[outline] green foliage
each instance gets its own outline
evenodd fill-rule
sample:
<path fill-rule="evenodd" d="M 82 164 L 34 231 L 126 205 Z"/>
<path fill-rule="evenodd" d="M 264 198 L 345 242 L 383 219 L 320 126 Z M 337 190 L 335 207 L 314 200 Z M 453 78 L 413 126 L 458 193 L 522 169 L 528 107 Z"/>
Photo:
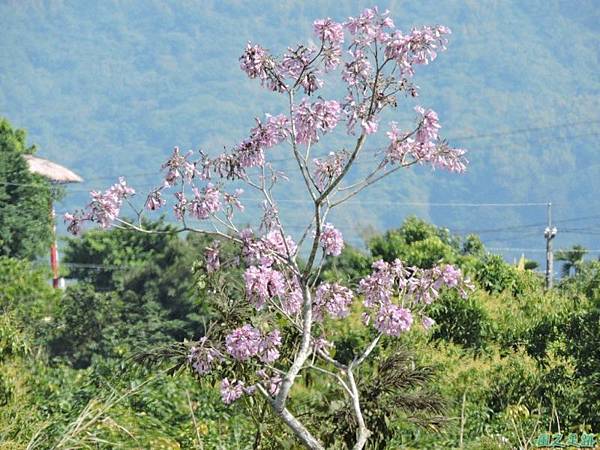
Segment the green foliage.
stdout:
<path fill-rule="evenodd" d="M 46 271 L 34 268 L 30 262 L 6 257 L 0 257 L 0 314 L 14 314 L 17 320 L 21 321 L 31 329 L 35 329 L 49 319 L 49 315 L 59 299 L 59 293 L 50 287 L 48 280 L 49 275 Z"/>
<path fill-rule="evenodd" d="M 383 235 L 374 237 L 370 240 L 369 245 L 373 258 L 377 259 L 381 258 L 385 261 L 392 261 L 398 258 L 409 265 L 425 268 L 430 268 L 441 261 L 448 263 L 454 263 L 458 256 L 458 240 L 450 235 L 448 230 L 437 227 L 415 217 L 408 217 L 400 229 L 388 231 Z"/>
<path fill-rule="evenodd" d="M 109 357 L 119 353 L 119 348 L 127 344 L 118 338 L 122 336 L 124 304 L 115 292 L 96 292 L 92 286 L 88 284 L 82 283 L 68 289 L 56 311 L 53 328 L 48 339 L 48 350 L 52 356 L 64 356 L 74 368 L 80 368 L 88 367 L 95 355 Z"/>
<path fill-rule="evenodd" d="M 481 286 L 485 290 L 490 293 L 500 293 L 506 290 L 514 295 L 521 295 L 526 287 L 527 281 L 521 275 L 516 268 L 506 263 L 500 255 L 487 255 L 478 262 L 476 270 L 476 280 Z"/>
<path fill-rule="evenodd" d="M 368 275 L 372 270 L 371 265 L 373 260 L 363 252 L 347 244 L 338 258 L 328 258 L 323 268 L 322 275 L 323 279 L 330 282 L 335 281 L 341 282 L 352 285 L 357 283 L 360 279 Z"/>
<path fill-rule="evenodd" d="M 26 134 L 24 130 L 14 129 L 6 119 L 0 117 L 0 256 L 9 256 L 17 258 L 27 258 L 31 259 L 46 252 L 51 241 L 52 231 L 52 223 L 50 215 L 50 202 L 59 199 L 60 192 L 51 186 L 50 182 L 40 176 L 30 172 L 24 156 L 34 154 L 35 146 L 27 147 L 26 142 Z"/>
<path fill-rule="evenodd" d="M 432 335 L 433 339 L 442 339 L 478 351 L 483 351 L 493 338 L 494 334 L 494 325 L 487 310 L 477 294 L 470 295 L 466 300 L 454 293 L 446 293 L 435 303 L 430 311 L 431 318 L 435 320 L 437 324 Z"/>
<path fill-rule="evenodd" d="M 173 229 L 160 221 L 155 223 L 144 223 L 145 227 L 160 234 L 141 233 L 117 229 L 89 231 L 81 240 L 69 240 L 64 259 L 72 266 L 71 276 L 79 278 L 80 283 L 68 289 L 56 312 L 56 324 L 49 340 L 49 348 L 52 355 L 66 357 L 75 367 L 86 367 L 92 362 L 93 356 L 112 357 L 175 341 L 201 337 L 208 312 L 204 296 L 212 294 L 199 291 L 192 269 L 209 241 L 196 235 L 190 235 L 183 239 L 172 233 Z"/>
<path fill-rule="evenodd" d="M 47 274 L 24 261 L 0 257 L 1 307 L 0 332 L 0 448 L 136 448 L 249 448 L 257 441 L 262 449 L 297 448 L 294 439 L 258 396 L 248 397 L 228 408 L 220 402 L 216 377 L 194 378 L 185 367 L 189 343 L 180 341 L 203 334 L 203 321 L 216 320 L 209 332 L 221 339 L 233 324 L 249 320 L 250 312 L 239 280 L 242 269 L 229 265 L 238 255 L 236 248 L 222 244 L 223 272 L 207 273 L 201 254 L 208 241 L 191 235 L 183 239 L 167 234 L 147 238 L 130 236 L 119 229 L 90 233 L 66 252 L 80 281 L 61 293 L 48 287 Z M 474 274 L 478 285 L 467 299 L 445 293 L 428 311 L 437 323 L 429 333 L 418 327 L 397 339 L 385 339 L 356 376 L 364 399 L 365 419 L 375 434 L 370 448 L 426 448 L 438 450 L 460 447 L 461 434 L 464 449 L 483 450 L 532 446 L 530 437 L 539 429 L 556 429 L 556 416 L 563 430 L 595 429 L 600 401 L 594 389 L 599 381 L 598 338 L 600 331 L 599 262 L 584 263 L 577 274 L 546 293 L 539 278 L 530 272 L 517 269 L 486 253 L 474 238 L 455 244 L 451 236 L 447 241 L 456 262 Z M 333 449 L 346 449 L 356 428 L 346 401 L 340 399 L 340 388 L 331 377 L 307 368 L 302 371 L 290 408 Z M 335 326 L 332 356 L 347 363 L 375 337 L 372 332 L 360 326 L 360 298 L 348 319 Z M 341 266 L 329 266 L 323 275 L 351 284 L 370 271 L 371 257 L 349 248 Z M 408 253 L 437 229 L 408 223 L 398 244 Z M 423 261 L 437 253 L 418 247 Z M 250 380 L 257 367 L 248 364 L 247 375 Z M 89 270 L 91 266 L 107 269 L 107 273 Z M 139 362 L 160 363 L 140 368 Z M 158 231 L 164 224 L 148 224 Z"/>
<path fill-rule="evenodd" d="M 564 261 L 561 269 L 561 273 L 563 277 L 567 277 L 571 275 L 571 271 L 574 270 L 575 274 L 580 271 L 584 258 L 587 253 L 587 251 L 583 246 L 579 245 L 575 245 L 570 249 L 556 252 L 555 259 L 558 261 Z"/>

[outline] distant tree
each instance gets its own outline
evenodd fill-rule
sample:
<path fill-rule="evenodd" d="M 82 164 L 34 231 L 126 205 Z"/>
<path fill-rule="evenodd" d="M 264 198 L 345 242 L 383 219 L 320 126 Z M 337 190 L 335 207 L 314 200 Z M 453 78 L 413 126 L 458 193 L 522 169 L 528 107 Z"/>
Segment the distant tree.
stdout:
<path fill-rule="evenodd" d="M 57 320 L 60 325 L 52 336 L 51 355 L 63 356 L 75 367 L 88 367 L 94 356 L 110 357 L 133 348 L 143 348 L 200 336 L 204 331 L 203 323 L 207 320 L 206 300 L 196 288 L 196 281 L 190 269 L 212 240 L 203 235 L 191 234 L 182 240 L 174 228 L 161 220 L 153 222 L 144 220 L 141 225 L 152 233 L 140 233 L 132 229 L 90 230 L 80 239 L 68 239 L 64 252 L 64 261 L 70 268 L 69 277 L 79 280 L 77 285 L 69 288 L 57 310 Z M 231 245 L 223 243 L 220 254 L 228 254 Z"/>
<path fill-rule="evenodd" d="M 576 275 L 580 270 L 584 260 L 584 257 L 587 253 L 587 249 L 580 245 L 575 245 L 569 250 L 558 251 L 556 254 L 556 260 L 564 262 L 561 271 L 562 277 L 570 277 L 572 269 Z"/>
<path fill-rule="evenodd" d="M 441 261 L 448 263 L 454 263 L 458 256 L 459 245 L 457 240 L 451 235 L 447 229 L 439 228 L 415 217 L 408 217 L 400 228 L 388 231 L 382 235 L 376 236 L 370 240 L 369 247 L 374 258 L 390 262 L 400 259 L 408 264 L 423 268 L 431 268 Z"/>
<path fill-rule="evenodd" d="M 479 236 L 473 234 L 469 234 L 464 240 L 462 247 L 462 253 L 465 255 L 484 256 L 485 252 L 485 247 Z"/>
<path fill-rule="evenodd" d="M 60 195 L 44 177 L 33 174 L 29 171 L 24 155 L 35 153 L 35 146 L 27 147 L 25 142 L 26 134 L 24 130 L 14 129 L 6 119 L 0 117 L 0 256 L 6 256 L 31 259 L 42 254 L 49 245 L 52 236 L 49 203 Z"/>

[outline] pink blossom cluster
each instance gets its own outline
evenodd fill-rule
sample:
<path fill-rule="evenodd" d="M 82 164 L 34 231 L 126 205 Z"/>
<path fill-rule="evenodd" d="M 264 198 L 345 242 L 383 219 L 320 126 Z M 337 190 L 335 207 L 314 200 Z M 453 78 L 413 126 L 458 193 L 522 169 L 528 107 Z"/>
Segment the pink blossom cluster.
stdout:
<path fill-rule="evenodd" d="M 323 225 L 319 239 L 320 245 L 324 250 L 326 255 L 339 256 L 341 253 L 344 246 L 344 242 L 342 233 L 331 224 L 327 223 Z"/>
<path fill-rule="evenodd" d="M 239 233 L 239 237 L 242 242 L 242 255 L 245 261 L 249 264 L 270 267 L 277 261 L 286 260 L 297 252 L 297 245 L 289 235 L 285 236 L 280 228 L 276 226 L 263 237 L 255 237 L 254 232 L 249 228 L 244 229 Z"/>
<path fill-rule="evenodd" d="M 276 72 L 276 63 L 273 57 L 268 54 L 266 50 L 259 45 L 254 45 L 248 43 L 244 52 L 239 60 L 241 69 L 247 74 L 250 79 L 258 78 L 263 86 L 266 86 L 269 90 L 277 92 L 283 92 L 287 88 Z"/>
<path fill-rule="evenodd" d="M 171 156 L 161 167 L 167 171 L 164 182 L 164 187 L 170 187 L 176 184 L 179 179 L 183 178 L 186 182 L 190 183 L 193 178 L 196 174 L 196 169 L 195 164 L 189 161 L 192 154 L 191 150 L 186 153 L 186 155 L 181 155 L 179 147 L 175 147 Z"/>
<path fill-rule="evenodd" d="M 214 158 L 209 157 L 201 151 L 199 160 L 193 162 L 189 161 L 190 152 L 184 156 L 180 155 L 179 151 L 176 147 L 174 154 L 162 167 L 168 169 L 165 181 L 165 187 L 170 187 L 180 178 L 189 183 L 196 176 L 203 180 L 210 180 L 213 174 L 219 177 L 233 180 L 246 178 L 246 168 L 261 167 L 265 165 L 265 150 L 281 143 L 290 135 L 290 123 L 288 118 L 282 114 L 274 116 L 266 113 L 266 118 L 263 122 L 257 118 L 255 127 L 250 130 L 250 134 L 248 138 L 235 146 L 231 152 L 221 154 Z M 154 198 L 148 207 L 157 204 Z"/>
<path fill-rule="evenodd" d="M 270 258 L 269 254 L 275 253 L 277 256 L 286 258 L 295 254 L 297 250 L 297 246 L 290 235 L 285 236 L 280 228 L 274 228 L 261 240 L 264 246 L 263 255 L 263 261 Z M 270 261 L 273 261 L 272 256 Z"/>
<path fill-rule="evenodd" d="M 224 378 L 221 382 L 220 388 L 221 398 L 224 403 L 228 405 L 234 402 L 240 398 L 245 392 L 245 385 L 243 381 L 237 380 L 229 380 L 228 378 Z"/>
<path fill-rule="evenodd" d="M 276 374 L 270 376 L 265 369 L 259 369 L 256 373 L 260 380 L 262 384 L 270 395 L 273 396 L 277 395 L 282 380 L 280 376 Z"/>
<path fill-rule="evenodd" d="M 391 303 L 385 303 L 380 306 L 375 315 L 374 326 L 377 330 L 387 335 L 393 336 L 397 336 L 409 330 L 413 322 L 413 317 L 410 310 Z"/>
<path fill-rule="evenodd" d="M 413 76 L 414 72 L 414 65 L 426 65 L 437 57 L 437 52 L 445 50 L 447 42 L 445 35 L 452 33 L 449 28 L 442 26 L 435 26 L 433 27 L 425 26 L 421 28 L 414 28 L 409 34 L 405 35 L 399 31 L 393 33 L 387 43 L 385 53 L 386 57 L 395 60 L 403 75 Z"/>
<path fill-rule="evenodd" d="M 400 260 L 396 259 L 392 264 L 379 260 L 374 262 L 372 266 L 374 270 L 372 274 L 359 281 L 359 290 L 364 296 L 364 305 L 369 308 L 374 307 L 381 304 L 390 302 L 395 289 L 403 289 L 406 285 L 406 281 L 410 273 L 404 266 Z"/>
<path fill-rule="evenodd" d="M 452 265 L 448 264 L 442 270 L 441 274 L 443 282 L 447 287 L 451 288 L 458 287 L 462 280 L 462 273 L 460 269 Z"/>
<path fill-rule="evenodd" d="M 278 349 L 282 342 L 279 330 L 274 330 L 269 333 L 264 335 L 257 329 L 248 324 L 234 330 L 226 337 L 225 341 L 226 351 L 235 359 L 239 361 L 246 361 L 253 357 L 258 357 L 260 361 L 267 363 L 271 363 L 278 359 L 280 354 Z"/>
<path fill-rule="evenodd" d="M 250 139 L 258 146 L 265 149 L 271 148 L 285 140 L 289 132 L 289 120 L 285 115 L 281 114 L 274 116 L 266 113 L 266 121 L 263 123 L 256 118 L 257 126 L 251 130 Z"/>
<path fill-rule="evenodd" d="M 451 265 L 437 266 L 432 269 L 421 269 L 413 267 L 405 268 L 399 259 L 389 263 L 379 260 L 373 264 L 373 273 L 360 281 L 359 290 L 364 296 L 364 306 L 373 311 L 375 316 L 374 325 L 378 330 L 386 334 L 395 335 L 410 328 L 413 322 L 412 314 L 410 309 L 393 304 L 393 297 L 399 297 L 403 304 L 416 306 L 417 304 L 428 305 L 438 298 L 442 288 L 458 289 L 462 296 L 466 295 L 466 289 L 473 289 L 468 279 L 464 279 L 461 270 Z M 423 316 L 422 323 L 426 329 L 434 324 L 431 319 Z M 367 311 L 364 318 L 367 324 L 370 320 L 371 316 Z"/>
<path fill-rule="evenodd" d="M 188 355 L 188 361 L 196 372 L 200 375 L 204 375 L 210 372 L 213 368 L 213 364 L 223 359 L 221 354 L 214 348 L 208 345 L 206 337 L 202 337 L 197 346 L 192 346 Z"/>
<path fill-rule="evenodd" d="M 219 190 L 210 183 L 201 190 L 194 186 L 192 190 L 194 197 L 188 204 L 189 214 L 196 219 L 203 220 L 207 219 L 221 209 L 221 198 Z"/>
<path fill-rule="evenodd" d="M 232 193 L 223 192 L 223 198 L 225 202 L 229 207 L 227 213 L 227 215 L 230 219 L 233 215 L 233 208 L 237 208 L 238 210 L 243 212 L 245 208 L 243 204 L 241 203 L 240 198 L 244 191 L 243 189 L 239 188 Z"/>
<path fill-rule="evenodd" d="M 205 256 L 207 272 L 210 273 L 218 271 L 220 267 L 220 260 L 219 256 L 220 250 L 219 251 L 220 242 L 215 240 L 211 246 L 205 248 Z"/>
<path fill-rule="evenodd" d="M 423 316 L 422 319 L 422 325 L 425 330 L 429 330 L 434 324 L 435 326 L 435 321 L 431 318 L 427 316 Z"/>
<path fill-rule="evenodd" d="M 284 313 L 291 315 L 299 313 L 303 301 L 303 297 L 297 277 L 274 268 L 278 263 L 288 259 L 288 250 L 291 256 L 297 252 L 297 246 L 290 236 L 285 236 L 285 242 L 280 228 L 276 228 L 270 231 L 265 237 L 255 238 L 251 229 L 242 230 L 239 235 L 242 242 L 242 256 L 246 262 L 252 265 L 246 269 L 244 276 L 246 295 L 257 309 L 262 309 L 269 300 L 278 301 Z"/>
<path fill-rule="evenodd" d="M 328 156 L 322 159 L 314 159 L 313 162 L 315 166 L 315 178 L 317 186 L 322 192 L 330 182 L 341 175 L 348 158 L 348 153 L 345 151 L 340 151 L 338 152 L 330 152 Z"/>
<path fill-rule="evenodd" d="M 304 71 L 316 54 L 316 50 L 314 48 L 310 48 L 300 44 L 296 49 L 288 48 L 288 51 L 283 55 L 282 60 L 279 66 L 280 73 L 287 78 L 297 79 Z"/>
<path fill-rule="evenodd" d="M 324 134 L 334 129 L 338 122 L 341 110 L 340 104 L 334 100 L 318 100 L 314 103 L 310 103 L 304 98 L 301 103 L 294 106 L 293 113 L 293 118 L 295 130 L 296 143 L 303 144 L 309 144 L 318 142 L 320 133 Z"/>
<path fill-rule="evenodd" d="M 339 64 L 341 60 L 341 47 L 344 41 L 344 34 L 343 25 L 334 21 L 329 18 L 314 21 L 313 26 L 315 35 L 321 39 L 322 45 L 322 51 L 324 55 L 324 63 L 326 71 L 335 69 Z"/>
<path fill-rule="evenodd" d="M 288 52 L 284 53 L 281 63 L 278 67 L 281 76 L 293 80 L 290 84 L 293 85 L 297 84 L 303 87 L 305 94 L 310 95 L 323 86 L 323 81 L 319 78 L 320 72 L 319 68 L 311 64 L 317 56 L 316 49 L 299 45 L 296 49 L 288 48 Z"/>
<path fill-rule="evenodd" d="M 349 308 L 352 302 L 354 296 L 353 292 L 349 289 L 336 283 L 323 283 L 317 288 L 313 305 L 313 312 L 315 320 L 322 320 L 324 312 L 327 312 L 330 317 L 335 318 L 345 318 L 349 313 Z"/>
<path fill-rule="evenodd" d="M 135 190 L 128 186 L 124 178 L 120 177 L 118 182 L 102 193 L 93 190 L 90 194 L 92 199 L 85 210 L 74 214 L 68 213 L 64 214 L 64 220 L 68 225 L 67 230 L 73 234 L 79 234 L 81 230 L 81 224 L 85 221 L 97 222 L 103 228 L 108 228 L 118 216 L 123 202 L 125 199 L 129 198 L 135 194 Z"/>
<path fill-rule="evenodd" d="M 263 124 L 259 119 L 256 119 L 257 126 L 251 130 L 249 138 L 238 145 L 234 150 L 232 156 L 242 168 L 262 167 L 265 163 L 265 157 L 264 150 L 272 147 L 282 142 L 287 137 L 288 131 L 288 119 L 283 115 L 274 116 L 268 115 L 266 120 Z"/>
<path fill-rule="evenodd" d="M 372 65 L 365 53 L 361 48 L 356 50 L 350 50 L 349 54 L 351 57 L 349 61 L 344 64 L 344 68 L 342 72 L 342 79 L 351 87 L 366 83 L 372 75 Z"/>
<path fill-rule="evenodd" d="M 430 109 L 426 110 L 420 106 L 416 106 L 415 110 L 421 117 L 420 124 L 416 133 L 416 142 L 423 144 L 428 144 L 433 141 L 437 140 L 439 136 L 438 131 L 441 127 L 437 113 Z"/>
<path fill-rule="evenodd" d="M 389 34 L 386 29 L 394 28 L 394 24 L 391 18 L 388 17 L 389 13 L 387 10 L 381 14 L 376 6 L 375 8 L 366 9 L 356 18 L 350 16 L 344 25 L 353 37 L 353 45 L 359 47 L 363 47 L 374 43 L 375 41 L 383 43 L 389 41 Z"/>
<path fill-rule="evenodd" d="M 433 111 L 418 106 L 414 109 L 420 114 L 419 125 L 413 138 L 410 133 L 403 132 L 398 129 L 396 123 L 392 123 L 391 130 L 387 133 L 390 143 L 386 152 L 386 162 L 403 164 L 414 161 L 421 163 L 429 163 L 432 167 L 460 173 L 466 170 L 467 161 L 464 156 L 466 152 L 461 149 L 454 149 L 449 147 L 446 142 L 440 141 L 438 131 L 440 127 L 437 114 Z"/>
<path fill-rule="evenodd" d="M 160 188 L 155 190 L 151 191 L 147 197 L 145 205 L 146 208 L 152 211 L 158 210 L 159 209 L 166 204 L 166 200 L 162 196 Z"/>
<path fill-rule="evenodd" d="M 247 268 L 244 274 L 245 285 L 247 298 L 252 302 L 257 309 L 262 309 L 267 301 L 275 297 L 282 296 L 286 293 L 286 285 L 284 276 L 281 272 L 265 265 L 259 266 L 251 266 Z"/>
<path fill-rule="evenodd" d="M 151 191 L 147 197 L 145 207 L 153 212 L 166 204 L 162 190 L 175 186 L 179 181 L 183 184 L 191 184 L 193 197 L 188 199 L 182 189 L 174 194 L 176 201 L 173 207 L 176 217 L 181 221 L 186 213 L 199 220 L 205 220 L 214 215 L 223 209 L 222 196 L 225 203 L 228 207 L 226 213 L 231 218 L 233 214 L 233 207 L 243 211 L 244 207 L 240 200 L 243 189 L 236 189 L 233 193 L 221 192 L 219 188 L 210 183 L 201 188 L 193 184 L 194 179 L 210 180 L 211 161 L 200 151 L 200 159 L 196 161 L 189 161 L 193 151 L 189 151 L 186 155 L 182 155 L 176 146 L 172 155 L 161 167 L 167 170 L 162 186 Z"/>
<path fill-rule="evenodd" d="M 299 313 L 301 309 L 303 301 L 303 297 L 302 292 L 298 285 L 297 281 L 291 284 L 291 287 L 288 288 L 282 298 L 280 298 L 282 310 L 289 315 L 295 315 Z"/>

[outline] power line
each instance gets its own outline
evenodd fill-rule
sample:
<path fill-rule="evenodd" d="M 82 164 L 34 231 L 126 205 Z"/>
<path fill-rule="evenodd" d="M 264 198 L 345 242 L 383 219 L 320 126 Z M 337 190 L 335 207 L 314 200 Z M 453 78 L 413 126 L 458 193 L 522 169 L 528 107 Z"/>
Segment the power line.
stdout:
<path fill-rule="evenodd" d="M 529 248 L 507 247 L 487 247 L 486 250 L 497 251 L 507 251 L 526 252 L 541 253 L 545 253 L 547 249 L 533 248 Z M 589 253 L 600 253 L 600 249 L 585 249 Z M 556 252 L 563 252 L 572 250 L 570 247 L 565 249 L 559 249 L 553 250 Z"/>
<path fill-rule="evenodd" d="M 532 127 L 519 129 L 508 130 L 504 132 L 494 132 L 485 134 L 457 137 L 451 138 L 454 140 L 470 140 L 484 138 L 495 137 L 518 134 L 526 133 L 534 131 L 539 131 L 549 129 L 562 128 L 587 124 L 594 123 L 600 123 L 600 120 L 584 120 L 586 121 L 560 123 L 558 124 L 548 125 L 536 127 Z"/>

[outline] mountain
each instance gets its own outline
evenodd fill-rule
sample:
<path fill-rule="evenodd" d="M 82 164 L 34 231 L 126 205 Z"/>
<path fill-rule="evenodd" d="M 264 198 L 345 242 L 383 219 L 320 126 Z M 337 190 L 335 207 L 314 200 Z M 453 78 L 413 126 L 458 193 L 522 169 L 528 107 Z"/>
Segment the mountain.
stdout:
<path fill-rule="evenodd" d="M 74 169 L 88 181 L 71 189 L 59 210 L 65 211 L 85 204 L 85 191 L 110 185 L 119 175 L 129 175 L 130 183 L 142 191 L 156 184 L 158 168 L 174 146 L 215 151 L 244 139 L 257 115 L 284 110 L 282 99 L 262 89 L 239 69 L 238 58 L 247 41 L 256 41 L 277 53 L 297 42 L 310 39 L 312 20 L 328 16 L 340 21 L 373 4 L 360 1 L 283 2 L 116 0 L 68 2 L 60 0 L 10 0 L 0 3 L 0 114 L 29 132 L 29 142 L 38 145 L 39 155 Z M 490 247 L 544 249 L 545 203 L 551 201 L 559 233 L 555 247 L 566 247 L 578 242 L 595 251 L 600 230 L 600 157 L 597 144 L 600 124 L 599 97 L 600 12 L 594 0 L 549 0 L 457 1 L 421 0 L 379 2 L 380 9 L 389 9 L 397 25 L 404 30 L 416 25 L 441 23 L 453 29 L 448 51 L 417 71 L 416 82 L 422 88 L 419 103 L 438 111 L 449 143 L 469 149 L 471 164 L 466 176 L 449 175 L 421 168 L 405 172 L 365 193 L 333 219 L 354 243 L 366 230 L 396 227 L 408 214 L 415 214 L 460 233 L 479 232 Z M 293 178 L 281 189 L 283 218 L 297 227 L 308 212 L 297 201 L 302 190 L 299 180 Z M 399 118 L 409 117 L 414 102 L 405 102 L 398 113 Z M 504 251 L 508 258 L 518 257 L 522 250 Z M 541 260 L 542 252 L 527 256 Z M 369 145 L 382 146 L 383 139 Z"/>

